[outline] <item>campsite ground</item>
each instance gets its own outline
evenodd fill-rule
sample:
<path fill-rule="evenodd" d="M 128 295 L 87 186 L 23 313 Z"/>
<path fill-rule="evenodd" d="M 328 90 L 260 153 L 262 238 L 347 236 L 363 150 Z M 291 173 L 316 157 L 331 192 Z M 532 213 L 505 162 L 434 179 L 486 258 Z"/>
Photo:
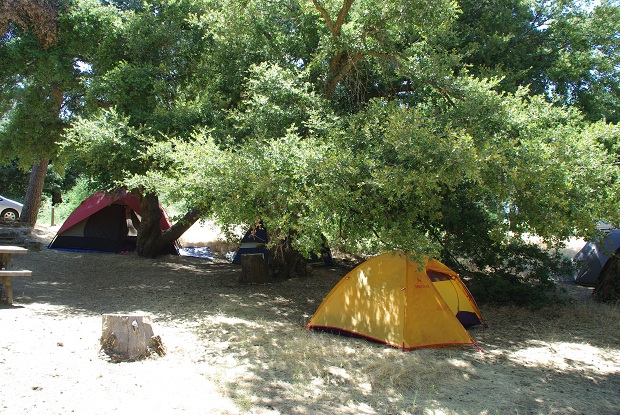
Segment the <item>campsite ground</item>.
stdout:
<path fill-rule="evenodd" d="M 168 257 L 151 260 L 128 256 L 43 250 L 15 258 L 15 266 L 33 270 L 33 277 L 14 281 L 15 305 L 0 304 L 0 411 L 3 415 L 40 414 L 180 413 L 197 414 L 452 414 L 466 415 L 523 414 L 618 414 L 620 410 L 620 307 L 592 303 L 588 290 L 564 285 L 572 302 L 535 311 L 510 307 L 481 309 L 491 327 L 469 330 L 484 352 L 472 347 L 426 349 L 404 352 L 372 342 L 303 330 L 304 325 L 331 287 L 347 272 L 345 268 L 316 269 L 311 277 L 257 286 L 238 285 L 240 269 L 223 261 L 210 262 L 199 258 Z M 168 355 L 130 363 L 109 363 L 99 352 L 102 313 L 137 313 L 153 315 L 154 328 L 168 348 Z M 54 230 L 42 227 L 33 231 L 43 240 L 49 240 Z"/>

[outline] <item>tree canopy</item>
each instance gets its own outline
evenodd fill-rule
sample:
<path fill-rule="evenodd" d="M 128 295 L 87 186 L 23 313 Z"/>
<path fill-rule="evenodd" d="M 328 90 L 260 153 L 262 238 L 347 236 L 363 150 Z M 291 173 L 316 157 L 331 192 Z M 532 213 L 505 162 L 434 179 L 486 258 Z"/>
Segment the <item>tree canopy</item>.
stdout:
<path fill-rule="evenodd" d="M 153 0 L 135 1 L 61 0 L 45 3 L 58 13 L 48 37 L 37 39 L 39 28 L 21 15 L 5 14 L 1 20 L 5 31 L 0 55 L 19 57 L 2 68 L 0 146 L 27 164 L 37 159 L 28 148 L 46 149 L 47 157 L 62 149 L 58 163 L 76 164 L 97 188 L 129 187 L 149 199 L 164 195 L 187 210 L 180 232 L 200 216 L 213 218 L 226 227 L 263 221 L 282 236 L 295 236 L 293 244 L 305 253 L 320 245 L 321 233 L 345 250 L 368 253 L 400 248 L 414 255 L 437 255 L 469 271 L 505 270 L 510 276 L 539 265 L 541 258 L 522 237 L 538 236 L 552 246 L 572 236 L 593 236 L 597 219 L 618 222 L 619 214 L 614 198 L 618 188 L 618 15 L 620 8 L 615 2 L 540 1 L 474 2 L 398 0 L 379 3 L 365 0 Z M 20 146 L 18 125 L 31 124 L 32 146 Z M 515 266 L 517 258 L 532 258 Z"/>

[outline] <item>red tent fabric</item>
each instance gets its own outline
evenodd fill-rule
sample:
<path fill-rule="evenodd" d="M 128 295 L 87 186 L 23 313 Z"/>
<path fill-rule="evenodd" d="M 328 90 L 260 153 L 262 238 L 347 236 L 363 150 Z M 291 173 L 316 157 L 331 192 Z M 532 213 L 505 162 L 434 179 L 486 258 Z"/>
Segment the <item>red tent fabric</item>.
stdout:
<path fill-rule="evenodd" d="M 140 223 L 141 210 L 139 201 L 137 197 L 123 189 L 113 193 L 109 193 L 102 191 L 95 193 L 85 200 L 76 208 L 62 225 L 53 241 L 49 244 L 49 248 L 66 249 L 107 251 L 111 252 L 130 251 L 135 250 L 136 228 Z M 159 206 L 162 213 L 160 221 L 160 227 L 162 231 L 170 228 L 171 224 L 163 208 Z M 172 253 L 178 253 L 178 249 L 166 250 Z"/>
<path fill-rule="evenodd" d="M 119 201 L 130 207 L 130 208 L 141 216 L 141 211 L 139 199 L 124 189 L 115 193 L 109 193 L 102 191 L 95 193 L 81 203 L 71 214 L 59 229 L 58 234 L 62 233 L 73 226 L 97 212 L 114 203 Z M 166 230 L 172 226 L 161 204 L 160 209 L 163 214 L 160 223 L 161 230 Z"/>

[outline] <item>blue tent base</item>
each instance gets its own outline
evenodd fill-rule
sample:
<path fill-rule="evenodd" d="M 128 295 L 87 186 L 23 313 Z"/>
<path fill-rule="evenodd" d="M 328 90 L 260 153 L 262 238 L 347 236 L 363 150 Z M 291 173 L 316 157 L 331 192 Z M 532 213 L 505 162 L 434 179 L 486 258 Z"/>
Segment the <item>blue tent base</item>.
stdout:
<path fill-rule="evenodd" d="M 207 247 L 183 247 L 179 249 L 179 255 L 182 256 L 189 257 L 200 258 L 212 261 L 214 258 L 211 250 Z"/>

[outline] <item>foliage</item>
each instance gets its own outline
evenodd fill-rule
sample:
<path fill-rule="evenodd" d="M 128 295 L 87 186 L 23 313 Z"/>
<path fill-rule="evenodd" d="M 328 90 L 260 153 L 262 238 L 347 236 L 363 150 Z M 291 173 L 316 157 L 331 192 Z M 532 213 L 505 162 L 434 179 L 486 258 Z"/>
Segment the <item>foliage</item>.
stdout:
<path fill-rule="evenodd" d="M 232 162 L 227 153 L 221 151 L 210 136 L 203 131 L 195 131 L 191 140 L 170 137 L 166 140 L 157 142 L 148 149 L 146 156 L 153 160 L 154 165 L 167 167 L 159 169 L 149 169 L 143 174 L 132 175 L 126 182 L 127 186 L 131 188 L 142 188 L 147 192 L 155 192 L 164 198 L 173 202 L 176 208 L 185 211 L 196 209 L 202 212 L 211 212 L 211 207 L 215 196 L 215 192 L 219 190 L 220 182 L 229 178 L 224 175 L 223 169 Z"/>
<path fill-rule="evenodd" d="M 25 194 L 28 183 L 28 174 L 19 168 L 15 162 L 7 166 L 0 168 L 0 188 L 2 192 L 1 195 L 14 200 L 23 201 L 23 195 Z"/>
<path fill-rule="evenodd" d="M 458 2 L 462 10 L 455 26 L 455 36 L 443 39 L 445 47 L 453 47 L 458 51 L 471 72 L 477 76 L 502 79 L 498 86 L 501 90 L 514 92 L 520 87 L 529 87 L 532 94 L 543 95 L 554 101 L 579 107 L 590 121 L 603 120 L 618 123 L 619 108 L 618 93 L 620 89 L 618 43 L 620 39 L 618 25 L 620 9 L 617 2 L 609 1 L 504 1 L 492 1 L 482 2 L 466 0 Z"/>
<path fill-rule="evenodd" d="M 212 121 L 210 87 L 203 69 L 204 59 L 210 44 L 203 26 L 198 22 L 205 11 L 204 2 L 184 0 L 176 2 L 159 1 L 130 4 L 108 4 L 104 17 L 93 22 L 107 28 L 106 35 L 93 51 L 91 60 L 86 62 L 90 65 L 89 83 L 84 102 L 86 113 L 75 120 L 67 131 L 61 144 L 64 163 L 77 160 L 83 172 L 91 178 L 94 187 L 109 189 L 125 185 L 135 175 L 143 175 L 150 170 L 164 168 L 149 156 L 150 147 L 173 136 L 189 138 L 195 128 Z"/>
<path fill-rule="evenodd" d="M 398 248 L 416 255 L 437 255 L 474 275 L 492 274 L 500 280 L 488 284 L 508 290 L 524 281 L 535 287 L 546 287 L 551 272 L 559 272 L 556 259 L 521 241 L 536 236 L 551 249 L 570 236 L 592 236 L 596 220 L 618 221 L 620 215 L 614 199 L 618 189 L 618 46 L 617 18 L 620 8 L 613 2 L 464 1 L 270 0 L 169 0 L 121 1 L 74 0 L 58 2 L 56 43 L 43 43 L 35 30 L 25 30 L 19 16 L 1 22 L 6 29 L 0 57 L 9 64 L 0 68 L 0 148 L 7 162 L 18 156 L 22 168 L 44 154 L 81 172 L 95 189 L 128 186 L 155 197 L 164 196 L 187 212 L 213 217 L 228 228 L 261 220 L 276 233 L 297 235 L 294 246 L 305 253 L 318 247 L 321 232 L 333 243 L 355 252 L 371 253 Z"/>
<path fill-rule="evenodd" d="M 88 49 L 97 40 L 92 32 L 89 36 L 79 30 L 92 9 L 97 9 L 95 2 L 86 0 L 77 2 L 61 0 L 57 2 L 37 1 L 33 2 L 19 1 L 10 3 L 15 6 L 8 14 L 2 13 L 3 36 L 0 42 L 0 59 L 4 63 L 0 68 L 0 144 L 2 159 L 6 164 L 17 157 L 20 167 L 25 169 L 42 157 L 54 158 L 57 152 L 56 144 L 72 116 L 81 110 L 79 99 L 84 93 L 82 80 L 86 74 L 79 69 L 80 58 L 88 55 Z M 72 9 L 79 6 L 83 8 L 83 14 L 73 14 Z"/>
<path fill-rule="evenodd" d="M 538 307 L 547 306 L 554 293 L 554 284 L 549 275 L 564 275 L 573 271 L 567 259 L 562 259 L 560 254 L 553 255 L 536 245 L 517 242 L 512 246 L 506 247 L 501 253 L 503 262 L 495 267 L 496 271 L 490 272 L 467 272 L 468 278 L 466 282 L 471 293 L 478 303 L 501 305 L 512 304 Z"/>
<path fill-rule="evenodd" d="M 329 131 L 336 119 L 330 112 L 326 102 L 320 96 L 313 92 L 311 84 L 302 80 L 295 70 L 283 68 L 273 64 L 264 63 L 249 68 L 249 72 L 240 104 L 237 108 L 230 113 L 229 120 L 235 131 L 234 137 L 239 142 L 268 138 L 275 138 L 284 137 L 290 129 L 304 138 L 315 134 L 324 135 Z"/>
<path fill-rule="evenodd" d="M 64 158 L 79 160 L 82 172 L 87 174 L 93 181 L 93 186 L 98 187 L 107 185 L 109 190 L 123 185 L 124 181 L 134 174 L 144 174 L 154 165 L 147 160 L 146 151 L 154 140 L 150 134 L 148 128 L 136 128 L 130 125 L 129 118 L 118 113 L 113 109 L 101 111 L 96 117 L 77 119 L 65 134 L 65 140 L 62 144 Z"/>
<path fill-rule="evenodd" d="M 234 163 L 229 164 L 225 173 L 232 181 L 226 183 L 220 188 L 226 192 L 219 197 L 214 209 L 219 220 L 226 224 L 245 223 L 254 223 L 260 218 L 273 236 L 287 237 L 292 230 L 296 236 L 293 242 L 294 246 L 305 254 L 322 245 L 321 234 L 329 231 L 331 212 L 325 212 L 321 206 L 322 195 L 329 191 L 332 184 L 329 180 L 329 167 L 335 160 L 330 154 L 332 150 L 329 145 L 318 140 L 305 140 L 290 131 L 287 135 L 279 139 L 266 142 L 257 141 L 250 143 L 234 153 Z"/>
<path fill-rule="evenodd" d="M 427 237 L 426 221 L 437 218 L 442 201 L 441 189 L 451 186 L 464 178 L 476 174 L 471 137 L 456 129 L 447 128 L 427 117 L 425 109 L 406 107 L 396 102 L 373 101 L 366 110 L 353 119 L 340 140 L 337 152 L 344 157 L 339 162 L 349 164 L 348 169 L 340 169 L 344 174 L 338 177 L 334 187 L 339 193 L 330 204 L 338 204 L 347 238 L 354 240 L 376 237 L 385 247 L 402 249 L 410 253 L 434 255 L 437 251 Z"/>
<path fill-rule="evenodd" d="M 154 131 L 184 133 L 193 129 L 195 125 L 209 122 L 209 86 L 202 73 L 203 60 L 209 50 L 210 43 L 203 28 L 196 21 L 204 11 L 203 2 L 188 0 L 176 1 L 163 1 L 141 2 L 124 10 L 110 5 L 109 9 L 115 10 L 118 15 L 108 26 L 109 31 L 99 44 L 92 62 L 93 74 L 86 99 L 88 105 L 94 108 L 113 106 L 118 113 L 128 118 L 130 125 L 135 128 L 145 125 Z"/>
<path fill-rule="evenodd" d="M 63 131 L 69 123 L 71 118 L 83 109 L 84 90 L 87 85 L 83 59 L 90 55 L 102 32 L 96 33 L 81 30 L 93 12 L 101 17 L 99 2 L 92 0 L 38 0 L 34 1 L 17 0 L 0 4 L 0 25 L 3 31 L 0 41 L 0 60 L 3 64 L 0 68 L 0 163 L 7 164 L 16 159 L 21 170 L 32 168 L 20 220 L 33 226 L 36 222 L 49 163 L 55 160 Z M 77 8 L 83 13 L 73 13 Z"/>
<path fill-rule="evenodd" d="M 22 201 L 28 185 L 29 179 L 29 171 L 25 171 L 18 167 L 17 161 L 5 167 L 0 167 L 0 189 L 2 189 L 1 195 L 18 201 Z M 71 169 L 62 176 L 55 172 L 53 166 L 49 166 L 46 177 L 46 184 L 43 190 L 44 195 L 51 196 L 53 192 L 59 194 L 71 188 L 75 185 L 75 178 L 74 173 Z"/>
<path fill-rule="evenodd" d="M 593 217 L 606 215 L 617 216 L 618 212 L 611 201 L 618 184 L 613 160 L 591 136 L 590 129 L 578 115 L 523 96 L 499 96 L 483 84 L 475 82 L 469 85 L 456 85 L 466 97 L 442 108 L 445 115 L 437 117 L 428 105 L 404 106 L 397 103 L 375 102 L 356 117 L 344 135 L 339 152 L 352 151 L 345 157 L 357 160 L 353 177 L 344 177 L 338 186 L 355 185 L 348 195 L 352 198 L 350 206 L 364 206 L 364 211 L 342 207 L 357 223 L 347 227 L 368 232 L 368 226 L 359 226 L 365 222 L 370 223 L 383 240 L 406 250 L 416 250 L 421 238 L 429 240 L 428 231 L 443 235 L 442 222 L 452 208 L 458 217 L 458 206 L 466 204 L 468 210 L 478 210 L 488 225 L 484 232 L 497 242 L 507 239 L 509 234 L 533 233 L 556 242 L 574 234 L 576 225 L 583 232 L 592 231 Z M 407 235 L 416 242 L 407 242 L 399 230 L 404 228 L 417 233 Z M 595 128 L 604 128 L 609 135 L 614 128 L 600 124 Z M 423 242 L 421 250 L 429 250 L 429 245 Z"/>
<path fill-rule="evenodd" d="M 195 207 L 214 212 L 218 221 L 224 228 L 232 231 L 240 224 L 250 225 L 261 219 L 275 237 L 278 229 L 282 229 L 285 236 L 289 229 L 295 229 L 299 236 L 293 243 L 303 252 L 311 251 L 321 244 L 321 232 L 325 230 L 324 213 L 315 207 L 321 199 L 319 193 L 331 185 L 327 180 L 325 166 L 330 162 L 329 149 L 327 145 L 302 139 L 291 131 L 279 140 L 270 140 L 266 142 L 252 141 L 233 152 L 219 149 L 212 138 L 203 133 L 197 135 L 191 143 L 180 140 L 173 140 L 155 147 L 151 150 L 158 155 L 158 159 L 173 163 L 166 171 L 151 170 L 144 176 L 136 176 L 132 186 L 144 186 L 148 189 L 157 189 L 169 199 L 186 201 L 186 208 Z"/>
<path fill-rule="evenodd" d="M 45 195 L 43 204 L 39 213 L 39 221 L 51 224 L 51 218 L 52 207 L 54 208 L 54 223 L 57 225 L 62 224 L 77 207 L 82 202 L 91 195 L 93 191 L 91 185 L 87 179 L 82 178 L 72 183 L 71 189 L 63 193 L 62 202 L 56 205 L 52 206 L 52 198 Z"/>
<path fill-rule="evenodd" d="M 344 112 L 357 111 L 370 99 L 380 97 L 393 97 L 404 89 L 409 89 L 407 79 L 402 77 L 399 70 L 404 61 L 413 55 L 421 58 L 427 54 L 433 55 L 436 40 L 449 35 L 450 25 L 457 13 L 457 3 L 450 0 L 441 0 L 429 2 L 407 1 L 380 3 L 369 1 L 326 1 L 312 0 L 313 10 L 308 10 L 323 22 L 320 41 L 307 67 L 322 87 L 324 96 L 333 101 L 335 107 Z M 448 66 L 453 61 L 445 49 L 441 57 L 448 63 L 435 66 Z"/>

